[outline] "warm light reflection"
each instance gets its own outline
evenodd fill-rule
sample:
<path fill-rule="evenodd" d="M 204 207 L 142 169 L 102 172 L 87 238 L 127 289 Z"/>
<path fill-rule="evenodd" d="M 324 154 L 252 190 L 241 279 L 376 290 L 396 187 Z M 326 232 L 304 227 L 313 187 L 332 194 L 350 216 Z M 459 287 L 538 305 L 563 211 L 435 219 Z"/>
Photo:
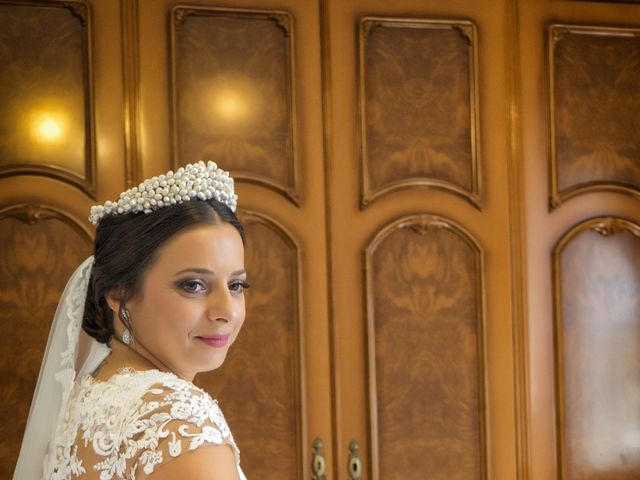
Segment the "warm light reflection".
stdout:
<path fill-rule="evenodd" d="M 214 105 L 216 114 L 227 121 L 235 121 L 244 119 L 248 113 L 248 107 L 246 99 L 238 92 L 230 89 L 226 89 L 217 93 Z"/>
<path fill-rule="evenodd" d="M 31 131 L 34 138 L 40 141 L 50 143 L 54 143 L 58 142 L 64 138 L 66 129 L 66 122 L 62 116 L 46 112 L 36 112 L 31 117 Z"/>

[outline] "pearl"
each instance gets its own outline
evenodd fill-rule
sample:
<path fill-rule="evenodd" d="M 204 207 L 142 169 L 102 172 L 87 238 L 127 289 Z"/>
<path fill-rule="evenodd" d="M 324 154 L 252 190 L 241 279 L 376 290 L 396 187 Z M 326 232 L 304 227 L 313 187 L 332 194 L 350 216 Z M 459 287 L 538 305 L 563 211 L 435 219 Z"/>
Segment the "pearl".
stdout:
<path fill-rule="evenodd" d="M 117 202 L 107 201 L 102 205 L 91 207 L 89 220 L 96 225 L 105 215 L 143 212 L 148 213 L 161 207 L 195 199 L 205 200 L 213 198 L 224 203 L 230 208 L 235 211 L 237 203 L 237 195 L 233 192 L 234 181 L 228 173 L 219 168 L 216 163 L 211 161 L 206 162 L 201 161 L 178 168 L 177 172 L 170 171 L 163 175 L 152 177 L 126 191 L 121 193 Z"/>

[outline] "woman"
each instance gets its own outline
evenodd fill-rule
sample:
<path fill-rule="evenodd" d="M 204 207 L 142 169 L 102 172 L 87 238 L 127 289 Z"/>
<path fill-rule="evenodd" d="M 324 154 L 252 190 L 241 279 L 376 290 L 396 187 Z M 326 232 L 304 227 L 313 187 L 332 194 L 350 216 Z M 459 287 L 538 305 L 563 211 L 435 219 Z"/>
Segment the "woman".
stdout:
<path fill-rule="evenodd" d="M 245 479 L 239 465 L 239 452 L 217 402 L 191 383 L 196 373 L 216 369 L 222 364 L 246 317 L 243 290 L 248 287 L 244 265 L 244 230 L 234 214 L 236 203 L 232 178 L 213 163 L 200 162 L 148 180 L 120 195 L 119 201 L 92 208 L 90 220 L 97 225 L 94 254 L 81 265 L 68 283 L 57 310 L 35 393 L 14 479 L 176 479 Z"/>

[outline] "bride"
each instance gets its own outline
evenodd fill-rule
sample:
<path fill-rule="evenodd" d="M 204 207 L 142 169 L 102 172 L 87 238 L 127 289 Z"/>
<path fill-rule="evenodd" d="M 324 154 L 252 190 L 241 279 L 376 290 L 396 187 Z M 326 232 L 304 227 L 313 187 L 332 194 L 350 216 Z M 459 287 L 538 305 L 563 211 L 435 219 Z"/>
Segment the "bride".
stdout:
<path fill-rule="evenodd" d="M 94 253 L 79 267 L 68 282 L 55 315 L 13 480 L 58 479 L 187 479 L 245 480 L 239 464 L 239 451 L 217 402 L 191 382 L 196 373 L 220 368 L 245 319 L 244 289 L 248 288 L 244 266 L 244 231 L 235 214 L 236 198 L 231 177 L 211 162 L 200 162 L 148 180 L 120 195 L 120 200 L 92 208 L 90 219 L 97 226 Z"/>

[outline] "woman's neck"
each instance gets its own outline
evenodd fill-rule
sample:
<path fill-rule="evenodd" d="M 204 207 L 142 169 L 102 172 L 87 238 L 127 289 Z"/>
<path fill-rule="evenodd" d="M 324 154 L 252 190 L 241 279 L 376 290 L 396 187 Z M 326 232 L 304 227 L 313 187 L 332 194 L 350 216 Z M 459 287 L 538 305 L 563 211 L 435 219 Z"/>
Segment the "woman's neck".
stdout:
<path fill-rule="evenodd" d="M 111 343 L 111 353 L 92 375 L 99 380 L 106 380 L 123 369 L 127 368 L 140 371 L 156 369 L 162 371 L 173 372 L 149 359 L 131 346 L 126 345 L 114 338 Z"/>

